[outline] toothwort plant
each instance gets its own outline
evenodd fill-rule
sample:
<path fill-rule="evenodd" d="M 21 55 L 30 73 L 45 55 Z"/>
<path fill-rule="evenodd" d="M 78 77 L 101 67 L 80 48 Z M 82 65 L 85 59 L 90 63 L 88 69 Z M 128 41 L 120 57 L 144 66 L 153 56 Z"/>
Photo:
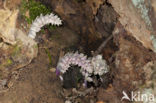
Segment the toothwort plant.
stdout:
<path fill-rule="evenodd" d="M 100 76 L 109 71 L 109 66 L 107 65 L 105 60 L 103 60 L 101 55 L 98 55 L 91 58 L 87 58 L 84 54 L 76 52 L 77 53 L 67 53 L 64 57 L 60 58 L 60 59 L 57 65 L 56 73 L 59 74 L 60 72 L 64 74 L 69 68 L 72 65 L 77 65 L 81 67 L 81 71 L 80 71 L 85 78 L 85 82 L 87 81 L 91 82 L 92 80 L 91 75 L 98 75 Z M 36 37 L 36 33 L 40 31 L 43 26 L 47 24 L 57 25 L 58 26 L 62 25 L 62 20 L 57 16 L 52 13 L 44 16 L 42 14 L 38 17 L 36 18 L 32 24 L 30 29 L 29 32 L 28 36 L 33 39 Z M 63 80 L 63 78 L 64 77 L 60 76 L 60 79 Z"/>
<path fill-rule="evenodd" d="M 82 74 L 85 78 L 85 83 L 86 81 L 91 82 L 92 80 L 93 79 L 89 76 L 94 75 L 98 75 L 100 76 L 109 71 L 109 66 L 107 65 L 105 60 L 103 58 L 102 60 L 102 55 L 98 55 L 94 57 L 90 58 L 86 58 L 88 57 L 84 55 L 84 54 L 76 52 L 77 53 L 68 53 L 63 57 L 60 59 L 57 65 L 57 75 L 59 71 L 64 74 L 67 71 L 71 64 L 73 65 L 77 65 L 81 67 L 81 72 Z M 61 80 L 63 80 L 63 79 L 60 75 Z"/>
<path fill-rule="evenodd" d="M 88 81 L 92 81 L 92 79 L 88 76 L 92 76 L 91 75 L 93 72 L 93 67 L 91 63 L 91 60 L 86 58 L 88 57 L 84 55 L 84 54 L 76 52 L 77 53 L 68 53 L 63 57 L 60 59 L 57 65 L 57 72 L 60 71 L 61 73 L 65 73 L 71 65 L 77 65 L 81 67 L 81 71 L 82 75 L 86 78 L 84 79 Z"/>
<path fill-rule="evenodd" d="M 40 31 L 43 26 L 47 24 L 57 25 L 58 26 L 62 25 L 62 21 L 58 16 L 53 14 L 53 13 L 49 14 L 48 14 L 44 16 L 42 14 L 38 17 L 35 19 L 30 28 L 28 36 L 33 39 L 36 37 L 36 33 Z"/>

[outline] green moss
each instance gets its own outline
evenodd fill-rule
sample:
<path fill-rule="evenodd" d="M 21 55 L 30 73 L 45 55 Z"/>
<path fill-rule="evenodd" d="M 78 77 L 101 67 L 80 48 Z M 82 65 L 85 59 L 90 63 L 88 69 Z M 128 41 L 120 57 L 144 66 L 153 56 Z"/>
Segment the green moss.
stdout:
<path fill-rule="evenodd" d="M 30 24 L 34 21 L 37 16 L 40 16 L 40 14 L 47 15 L 45 14 L 50 14 L 51 12 L 50 8 L 47 7 L 41 3 L 34 0 L 28 0 L 30 1 L 22 0 L 21 7 L 20 12 L 21 10 L 21 14 L 25 17 L 26 21 Z M 28 17 L 25 15 L 26 11 L 29 11 L 29 17 Z"/>
<path fill-rule="evenodd" d="M 34 48 L 38 48 L 38 47 L 37 43 L 35 46 L 34 44 Z"/>
<path fill-rule="evenodd" d="M 22 0 L 21 4 L 20 11 L 22 15 L 29 25 L 30 24 L 36 19 L 36 17 L 41 15 L 42 13 L 44 15 L 52 13 L 51 12 L 51 11 L 49 7 L 47 7 L 40 2 L 34 1 L 36 0 L 32 0 L 26 1 L 27 0 Z M 57 27 L 52 25 L 48 25 L 45 27 L 49 29 L 47 30 L 52 30 L 56 28 Z M 29 16 L 26 16 L 26 13 L 28 10 Z M 45 32 L 43 28 L 42 30 L 43 34 Z"/>
<path fill-rule="evenodd" d="M 50 53 L 48 48 L 45 48 L 45 51 L 48 56 L 49 60 L 49 64 L 52 65 L 52 57 Z"/>
<path fill-rule="evenodd" d="M 24 16 L 25 16 L 25 14 L 27 10 L 27 1 L 26 0 L 22 0 L 21 2 L 20 11 L 21 15 Z"/>
<path fill-rule="evenodd" d="M 4 67 L 9 66 L 13 64 L 13 61 L 9 58 L 7 59 L 2 63 L 4 64 L 0 64 L 0 68 L 6 68 Z"/>
<path fill-rule="evenodd" d="M 7 66 L 13 64 L 13 61 L 11 59 L 7 59 L 6 64 Z"/>
<path fill-rule="evenodd" d="M 13 56 L 20 54 L 21 48 L 20 46 L 16 45 L 13 47 L 12 57 Z"/>

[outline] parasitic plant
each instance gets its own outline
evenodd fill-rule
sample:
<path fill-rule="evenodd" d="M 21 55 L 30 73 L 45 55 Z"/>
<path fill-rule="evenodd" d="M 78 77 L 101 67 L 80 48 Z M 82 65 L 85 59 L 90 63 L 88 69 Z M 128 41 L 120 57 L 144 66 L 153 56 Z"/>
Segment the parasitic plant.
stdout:
<path fill-rule="evenodd" d="M 38 17 L 36 18 L 32 24 L 30 29 L 29 32 L 28 36 L 32 38 L 33 40 L 36 36 L 36 33 L 39 32 L 44 25 L 49 24 L 60 26 L 62 24 L 62 20 L 56 15 L 55 16 L 52 12 L 51 14 L 48 14 L 44 16 L 42 14 Z"/>
<path fill-rule="evenodd" d="M 80 70 L 82 74 L 85 78 L 85 80 L 90 81 L 91 81 L 91 77 L 90 79 L 89 75 L 90 77 L 93 72 L 93 67 L 91 63 L 91 60 L 87 59 L 87 55 L 86 57 L 84 54 L 76 52 L 77 53 L 67 53 L 65 56 L 60 59 L 57 65 L 57 72 L 60 71 L 61 73 L 65 73 L 71 65 L 77 65 L 82 68 L 80 69 L 82 70 Z"/>
<path fill-rule="evenodd" d="M 87 80 L 89 82 L 93 81 L 94 80 L 90 77 L 93 75 L 98 75 L 100 76 L 108 72 L 109 70 L 109 66 L 107 65 L 105 60 L 103 58 L 102 60 L 102 55 L 98 55 L 91 58 L 86 58 L 88 57 L 84 55 L 84 54 L 76 52 L 77 53 L 68 53 L 58 61 L 56 73 L 58 74 L 60 72 L 64 74 L 69 68 L 72 65 L 77 65 L 82 68 L 80 69 L 82 70 L 80 70 L 82 74 L 85 78 L 85 84 Z M 64 79 L 60 76 L 60 77 L 62 80 Z"/>

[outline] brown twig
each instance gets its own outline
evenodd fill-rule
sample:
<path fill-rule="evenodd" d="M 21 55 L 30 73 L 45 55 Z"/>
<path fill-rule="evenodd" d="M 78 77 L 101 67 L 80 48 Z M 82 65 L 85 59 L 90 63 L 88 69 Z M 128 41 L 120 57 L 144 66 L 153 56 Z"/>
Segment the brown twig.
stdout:
<path fill-rule="evenodd" d="M 95 56 L 99 54 L 106 45 L 108 42 L 109 41 L 113 38 L 113 34 L 112 34 L 105 40 L 104 40 L 97 50 L 93 53 L 93 56 Z"/>

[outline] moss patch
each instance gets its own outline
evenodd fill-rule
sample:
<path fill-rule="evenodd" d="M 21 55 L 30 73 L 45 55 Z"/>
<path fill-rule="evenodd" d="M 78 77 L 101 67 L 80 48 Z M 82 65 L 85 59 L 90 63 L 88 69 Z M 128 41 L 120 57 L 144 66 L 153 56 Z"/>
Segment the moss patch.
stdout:
<path fill-rule="evenodd" d="M 32 23 L 36 18 L 37 17 L 41 15 L 42 14 L 43 15 L 50 14 L 51 13 L 51 9 L 48 7 L 47 7 L 40 2 L 34 1 L 36 0 L 32 0 L 26 1 L 27 0 L 22 0 L 20 8 L 20 12 L 22 16 L 26 20 L 28 24 L 32 24 Z M 56 28 L 56 26 L 50 25 L 50 24 L 45 27 L 49 30 L 52 30 Z M 43 28 L 41 31 L 44 32 L 45 32 Z"/>

